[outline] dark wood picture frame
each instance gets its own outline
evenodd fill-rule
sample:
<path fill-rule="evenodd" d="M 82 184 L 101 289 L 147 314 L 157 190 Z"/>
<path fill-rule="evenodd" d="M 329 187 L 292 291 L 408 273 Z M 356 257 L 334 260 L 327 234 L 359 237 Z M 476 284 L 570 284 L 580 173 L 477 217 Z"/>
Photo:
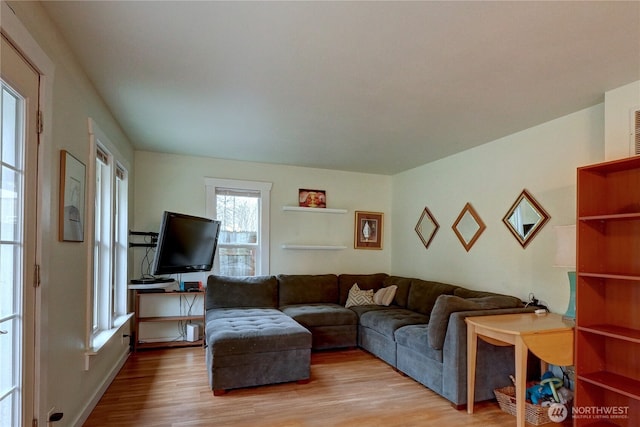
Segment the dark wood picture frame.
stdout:
<path fill-rule="evenodd" d="M 354 242 L 354 249 L 366 249 L 381 250 L 383 246 L 383 231 L 384 227 L 383 220 L 384 214 L 379 212 L 355 211 Z"/>
<path fill-rule="evenodd" d="M 426 249 L 428 249 L 440 226 L 426 205 L 414 229 L 415 230 Z"/>
<path fill-rule="evenodd" d="M 547 223 L 551 217 L 548 213 L 539 203 L 527 189 L 523 190 L 504 216 L 502 220 L 507 228 L 520 244 L 524 250 L 532 241 L 538 233 Z M 517 217 L 516 211 L 525 212 L 530 211 L 529 217 L 538 218 L 533 222 L 522 223 L 518 228 L 511 222 L 513 217 Z"/>

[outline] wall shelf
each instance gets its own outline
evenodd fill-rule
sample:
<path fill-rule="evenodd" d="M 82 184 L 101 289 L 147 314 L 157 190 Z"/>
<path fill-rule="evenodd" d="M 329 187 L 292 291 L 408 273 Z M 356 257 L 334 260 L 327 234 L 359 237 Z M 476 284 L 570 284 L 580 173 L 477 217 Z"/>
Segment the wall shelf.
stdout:
<path fill-rule="evenodd" d="M 342 245 L 311 245 L 289 244 L 282 244 L 282 249 L 305 250 L 343 250 L 348 248 Z"/>
<path fill-rule="evenodd" d="M 340 214 L 344 214 L 349 211 L 346 209 L 326 208 L 315 208 L 295 206 L 283 206 L 282 209 L 284 211 L 308 212 L 311 213 L 323 213 Z"/>

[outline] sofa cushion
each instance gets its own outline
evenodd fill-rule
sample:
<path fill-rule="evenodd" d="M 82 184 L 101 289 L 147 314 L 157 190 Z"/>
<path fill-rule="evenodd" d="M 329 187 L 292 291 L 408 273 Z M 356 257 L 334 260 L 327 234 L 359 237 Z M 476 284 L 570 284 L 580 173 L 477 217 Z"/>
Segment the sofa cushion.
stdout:
<path fill-rule="evenodd" d="M 438 297 L 444 294 L 452 294 L 456 288 L 456 286 L 448 284 L 417 279 L 413 279 L 411 285 L 407 304 L 407 308 L 422 314 L 429 316 Z"/>
<path fill-rule="evenodd" d="M 390 308 L 401 308 L 397 306 L 389 306 L 391 307 L 376 305 L 364 305 L 362 306 L 353 306 L 349 307 L 349 310 L 353 311 L 357 316 L 359 318 L 365 313 L 370 311 L 385 310 L 389 309 Z"/>
<path fill-rule="evenodd" d="M 323 326 L 357 325 L 358 320 L 356 314 L 351 310 L 337 304 L 323 303 L 312 303 L 314 304 L 290 305 L 281 307 L 282 312 L 291 317 L 302 325 L 308 328 Z"/>
<path fill-rule="evenodd" d="M 396 276 L 388 276 L 384 281 L 383 287 L 384 286 L 386 287 L 394 285 L 398 287 L 394 299 L 393 304 L 406 308 L 407 306 L 408 297 L 411 286 L 412 279 Z"/>
<path fill-rule="evenodd" d="M 387 287 L 384 287 L 375 292 L 374 297 L 373 295 L 373 300 L 375 304 L 380 305 L 389 306 L 393 300 L 395 296 L 397 289 L 397 285 L 392 285 Z"/>
<path fill-rule="evenodd" d="M 340 297 L 340 304 L 345 305 L 347 300 L 349 291 L 356 282 L 362 291 L 363 290 L 373 289 L 375 291 L 382 288 L 385 278 L 389 276 L 385 273 L 378 273 L 374 274 L 342 274 L 338 277 Z"/>
<path fill-rule="evenodd" d="M 437 298 L 436 303 L 432 311 L 429 322 L 428 334 L 430 346 L 435 349 L 442 349 L 444 344 L 450 314 L 454 312 L 491 309 L 506 308 L 514 308 L 522 306 L 521 301 L 514 297 L 499 295 L 487 296 L 479 298 L 463 298 L 453 295 L 442 295 Z"/>
<path fill-rule="evenodd" d="M 398 346 L 402 346 L 410 349 L 431 359 L 441 363 L 443 362 L 443 352 L 441 348 L 439 349 L 434 348 L 430 345 L 428 337 L 428 331 L 429 325 L 425 324 L 421 324 L 417 325 L 410 325 L 399 328 L 395 333 L 395 339 Z"/>
<path fill-rule="evenodd" d="M 318 275 L 286 275 L 282 274 L 277 276 L 279 287 L 279 306 L 296 304 L 319 303 L 333 303 L 337 305 L 339 297 L 337 275 L 332 274 Z"/>
<path fill-rule="evenodd" d="M 345 308 L 348 308 L 354 306 L 371 305 L 375 304 L 373 298 L 375 292 L 371 289 L 365 290 L 361 290 L 358 285 L 359 284 L 354 284 L 350 290 L 347 300 L 345 304 Z"/>
<path fill-rule="evenodd" d="M 271 276 L 238 277 L 232 276 L 210 275 L 207 282 L 205 309 L 232 307 L 277 307 L 278 299 L 278 284 L 276 278 Z"/>
<path fill-rule="evenodd" d="M 409 310 L 401 308 L 387 308 L 382 310 L 374 310 L 368 311 L 360 316 L 360 325 L 372 329 L 385 336 L 393 339 L 395 331 L 399 328 L 403 326 L 415 324 L 428 323 L 428 317 L 419 313 Z"/>

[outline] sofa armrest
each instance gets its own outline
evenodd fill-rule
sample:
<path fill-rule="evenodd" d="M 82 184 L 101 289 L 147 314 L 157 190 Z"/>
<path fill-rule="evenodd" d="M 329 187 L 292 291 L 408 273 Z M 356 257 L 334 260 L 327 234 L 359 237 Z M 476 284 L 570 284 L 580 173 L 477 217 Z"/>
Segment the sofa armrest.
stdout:
<path fill-rule="evenodd" d="M 454 312 L 450 315 L 443 350 L 443 396 L 457 406 L 466 405 L 467 401 L 467 329 L 465 317 L 531 312 L 535 309 L 531 307 L 525 308 L 492 309 Z M 479 339 L 477 352 L 476 373 L 475 401 L 489 400 L 495 398 L 493 390 L 500 387 L 511 385 L 509 376 L 515 373 L 514 351 L 512 346 L 501 347 L 492 345 Z"/>

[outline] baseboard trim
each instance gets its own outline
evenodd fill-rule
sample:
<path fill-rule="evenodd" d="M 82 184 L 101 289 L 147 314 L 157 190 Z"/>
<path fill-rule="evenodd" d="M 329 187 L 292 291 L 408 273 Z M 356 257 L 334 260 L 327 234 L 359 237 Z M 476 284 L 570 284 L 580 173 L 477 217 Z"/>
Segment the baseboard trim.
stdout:
<path fill-rule="evenodd" d="M 108 376 L 106 376 L 100 387 L 95 392 L 90 400 L 85 405 L 83 410 L 71 425 L 75 427 L 81 427 L 86 421 L 97 405 L 99 401 L 122 368 L 130 355 L 130 347 L 125 347 L 122 352 L 118 360 L 118 361 L 110 372 Z"/>

